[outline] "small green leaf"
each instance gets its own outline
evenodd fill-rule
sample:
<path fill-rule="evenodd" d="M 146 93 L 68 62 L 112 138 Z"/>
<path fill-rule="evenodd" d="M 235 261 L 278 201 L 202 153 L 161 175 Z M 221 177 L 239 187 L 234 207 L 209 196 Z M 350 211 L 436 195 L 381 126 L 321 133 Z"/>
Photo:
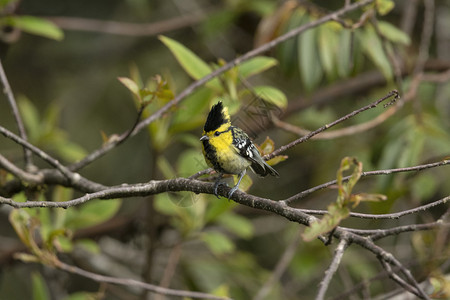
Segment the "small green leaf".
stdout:
<path fill-rule="evenodd" d="M 338 72 L 339 76 L 345 78 L 350 74 L 351 68 L 350 64 L 352 44 L 352 30 L 345 29 L 340 31 L 338 46 L 339 44 L 338 50 L 336 53 L 336 59 L 338 67 Z"/>
<path fill-rule="evenodd" d="M 18 107 L 21 114 L 29 137 L 31 142 L 36 143 L 40 136 L 42 132 L 42 128 L 39 113 L 35 105 L 27 98 L 23 96 L 18 96 Z"/>
<path fill-rule="evenodd" d="M 80 247 L 86 250 L 92 254 L 99 254 L 100 252 L 100 247 L 98 243 L 91 239 L 79 239 L 75 241 L 75 246 Z"/>
<path fill-rule="evenodd" d="M 321 220 L 311 223 L 309 227 L 305 228 L 305 230 L 302 236 L 305 241 L 311 241 L 321 235 L 329 232 L 335 228 L 343 219 L 347 218 L 350 212 L 347 207 L 340 207 L 337 203 L 333 203 L 328 206 L 328 214 L 323 216 Z"/>
<path fill-rule="evenodd" d="M 242 78 L 247 78 L 260 73 L 278 64 L 277 60 L 274 58 L 262 56 L 257 56 L 255 57 L 242 63 L 239 67 L 239 73 Z"/>
<path fill-rule="evenodd" d="M 40 259 L 35 255 L 30 254 L 26 253 L 14 253 L 13 257 L 16 259 L 26 263 L 36 263 L 40 262 Z"/>
<path fill-rule="evenodd" d="M 378 13 L 382 16 L 386 15 L 387 14 L 393 9 L 395 5 L 394 1 L 390 0 L 376 0 L 376 8 Z"/>
<path fill-rule="evenodd" d="M 320 59 L 322 66 L 327 76 L 330 80 L 335 78 L 337 73 L 337 58 L 336 54 L 339 47 L 339 33 L 338 31 L 331 29 L 335 27 L 330 26 L 326 23 L 319 27 L 318 40 L 319 51 Z"/>
<path fill-rule="evenodd" d="M 64 34 L 62 30 L 53 23 L 43 18 L 31 16 L 11 16 L 4 19 L 5 23 L 9 25 L 20 29 L 25 32 L 36 35 L 60 41 L 64 38 Z"/>
<path fill-rule="evenodd" d="M 363 34 L 360 35 L 361 39 L 361 43 L 363 47 L 364 51 L 369 57 L 372 61 L 382 73 L 387 80 L 392 80 L 393 76 L 393 72 L 388 59 L 383 49 L 382 42 L 377 34 L 375 29 L 370 25 L 365 26 Z"/>
<path fill-rule="evenodd" d="M 410 45 L 411 44 L 411 40 L 409 36 L 404 32 L 392 24 L 388 22 L 382 21 L 378 21 L 378 27 L 382 35 L 392 42 L 402 44 L 406 46 Z"/>
<path fill-rule="evenodd" d="M 50 300 L 49 291 L 47 286 L 45 282 L 40 274 L 36 272 L 32 272 L 32 290 L 33 300 Z"/>
<path fill-rule="evenodd" d="M 319 32 L 317 28 L 313 28 L 308 30 L 303 33 L 297 38 L 298 48 L 298 53 L 297 51 L 299 65 L 299 69 L 302 81 L 307 91 L 313 91 L 319 84 L 322 78 L 323 74 L 322 66 L 321 66 L 318 47 L 317 38 Z"/>
<path fill-rule="evenodd" d="M 253 86 L 253 91 L 257 96 L 270 103 L 275 105 L 280 108 L 286 108 L 287 106 L 287 99 L 284 93 L 280 90 L 271 86 L 255 86 L 254 88 Z"/>
<path fill-rule="evenodd" d="M 271 166 L 274 166 L 281 162 L 286 160 L 289 157 L 285 155 L 278 155 L 273 158 L 268 160 L 267 163 L 268 164 Z"/>
<path fill-rule="evenodd" d="M 298 53 L 296 38 L 292 38 L 280 44 L 276 49 L 277 55 L 279 59 L 280 64 L 280 68 L 289 75 L 293 75 L 292 74 L 298 65 L 297 53 Z M 305 9 L 301 8 L 296 8 L 292 13 L 287 23 L 284 24 L 282 32 L 286 33 L 295 28 L 299 27 L 307 21 L 306 17 L 306 13 Z"/>
<path fill-rule="evenodd" d="M 117 79 L 129 90 L 136 96 L 140 99 L 140 90 L 136 82 L 129 78 L 125 77 L 118 77 Z"/>
<path fill-rule="evenodd" d="M 201 238 L 206 244 L 211 251 L 216 255 L 221 255 L 225 254 L 230 253 L 234 250 L 235 246 L 231 240 L 226 236 L 223 234 L 218 232 L 214 232 L 210 231 L 211 232 L 203 232 L 201 236 Z"/>
<path fill-rule="evenodd" d="M 231 232 L 242 238 L 246 239 L 250 238 L 253 234 L 254 230 L 253 225 L 247 218 L 243 217 L 232 212 L 230 212 L 221 215 L 216 221 Z"/>
<path fill-rule="evenodd" d="M 122 202 L 121 199 L 110 199 L 106 200 L 94 200 L 86 203 L 81 206 L 77 209 L 67 210 L 67 214 L 65 224 L 68 229 L 77 229 L 84 228 L 100 224 L 106 221 L 111 218 L 116 214 L 120 207 Z"/>
<path fill-rule="evenodd" d="M 174 40 L 167 37 L 161 35 L 159 38 L 169 49 L 183 68 L 193 79 L 197 80 L 207 75 L 212 72 L 212 70 L 209 65 L 200 58 L 197 55 L 180 43 Z M 217 90 L 222 90 L 221 84 L 217 78 L 215 78 L 208 82 L 206 85 L 213 88 Z"/>

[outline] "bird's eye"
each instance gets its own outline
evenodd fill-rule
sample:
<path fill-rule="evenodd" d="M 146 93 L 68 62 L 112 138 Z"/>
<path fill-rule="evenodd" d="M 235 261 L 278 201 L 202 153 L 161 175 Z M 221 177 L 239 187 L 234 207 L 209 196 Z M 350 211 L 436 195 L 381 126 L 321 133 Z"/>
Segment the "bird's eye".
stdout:
<path fill-rule="evenodd" d="M 219 136 L 220 134 L 219 130 L 218 132 L 217 130 L 214 134 L 215 136 Z"/>

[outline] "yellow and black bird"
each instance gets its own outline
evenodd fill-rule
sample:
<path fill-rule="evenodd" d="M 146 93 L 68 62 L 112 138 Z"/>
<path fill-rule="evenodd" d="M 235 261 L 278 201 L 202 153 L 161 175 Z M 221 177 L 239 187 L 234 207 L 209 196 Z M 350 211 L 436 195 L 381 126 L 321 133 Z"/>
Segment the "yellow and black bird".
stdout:
<path fill-rule="evenodd" d="M 200 139 L 202 143 L 205 160 L 209 166 L 220 174 L 214 186 L 214 193 L 218 198 L 217 191 L 220 184 L 224 174 L 235 174 L 239 175 L 239 179 L 236 185 L 229 191 L 228 198 L 231 198 L 232 194 L 236 191 L 243 177 L 246 173 L 246 169 L 249 167 L 257 174 L 261 176 L 265 176 L 269 174 L 278 177 L 278 172 L 266 163 L 261 156 L 261 155 L 248 136 L 243 130 L 235 126 L 231 125 L 230 117 L 227 108 L 223 106 L 222 102 L 218 102 L 211 109 L 205 122 L 203 135 Z"/>

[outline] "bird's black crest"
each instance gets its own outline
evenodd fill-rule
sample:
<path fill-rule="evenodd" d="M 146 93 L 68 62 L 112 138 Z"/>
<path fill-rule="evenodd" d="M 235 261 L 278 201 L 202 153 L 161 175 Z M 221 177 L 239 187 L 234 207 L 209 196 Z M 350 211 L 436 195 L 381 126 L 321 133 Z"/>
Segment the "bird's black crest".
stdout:
<path fill-rule="evenodd" d="M 223 123 L 224 124 L 231 121 L 230 120 L 227 110 L 223 106 L 222 102 L 218 102 L 217 104 L 213 105 L 209 113 L 206 121 L 204 127 L 204 131 L 206 132 L 213 131 L 220 127 Z"/>

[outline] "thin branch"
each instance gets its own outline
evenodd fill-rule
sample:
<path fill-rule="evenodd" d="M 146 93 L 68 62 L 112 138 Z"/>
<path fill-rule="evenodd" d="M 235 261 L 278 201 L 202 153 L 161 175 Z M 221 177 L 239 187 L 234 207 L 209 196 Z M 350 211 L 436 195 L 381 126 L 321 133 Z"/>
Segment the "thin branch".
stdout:
<path fill-rule="evenodd" d="M 334 254 L 333 259 L 329 267 L 325 272 L 325 275 L 323 279 L 320 283 L 319 286 L 319 290 L 315 299 L 318 300 L 323 300 L 332 278 L 339 266 L 345 250 L 348 246 L 349 244 L 346 238 L 342 238 L 339 243 L 335 250 Z"/>
<path fill-rule="evenodd" d="M 256 56 L 266 52 L 279 44 L 292 38 L 307 30 L 332 20 L 348 13 L 369 4 L 374 2 L 376 0 L 363 0 L 354 3 L 341 9 L 316 20 L 293 29 L 285 34 L 259 47 L 254 49 L 239 57 L 238 57 L 191 84 L 186 88 L 172 100 L 162 107 L 152 115 L 141 121 L 139 123 L 131 134 L 131 137 L 135 135 L 151 123 L 160 118 L 171 108 L 179 103 L 199 88 L 209 81 L 230 69 Z M 115 147 L 117 144 L 111 142 L 107 143 L 84 158 L 84 165 L 86 165 L 102 156 Z"/>
<path fill-rule="evenodd" d="M 60 261 L 55 262 L 56 267 L 62 270 L 85 277 L 93 280 L 98 282 L 115 284 L 127 286 L 132 286 L 137 287 L 159 294 L 170 296 L 175 296 L 179 297 L 222 300 L 231 299 L 226 297 L 221 297 L 210 294 L 200 292 L 196 292 L 181 290 L 177 290 L 165 288 L 151 284 L 138 281 L 133 279 L 123 278 L 119 278 L 107 276 L 102 275 L 90 272 L 71 265 L 66 264 Z"/>
<path fill-rule="evenodd" d="M 415 166 L 411 167 L 400 168 L 381 170 L 369 171 L 361 173 L 361 178 L 370 176 L 383 175 L 388 175 L 396 173 L 418 171 L 424 170 L 426 169 L 438 167 L 450 164 L 450 159 L 445 159 L 438 162 L 420 165 Z M 287 205 L 295 201 L 303 198 L 314 192 L 321 190 L 336 184 L 338 180 L 333 180 L 314 187 L 307 190 L 303 191 L 284 200 L 283 200 Z M 342 180 L 347 181 L 350 177 L 349 175 Z"/>
<path fill-rule="evenodd" d="M 342 122 L 347 120 L 360 113 L 370 109 L 375 108 L 379 104 L 384 101 L 394 96 L 394 99 L 389 102 L 388 105 L 399 98 L 399 94 L 395 89 L 383 97 L 373 102 L 342 117 L 313 131 L 306 135 L 286 145 L 282 146 L 276 150 L 269 154 L 264 157 L 267 161 L 268 160 L 293 147 L 308 140 L 314 136 Z"/>
<path fill-rule="evenodd" d="M 68 169 L 72 171 L 76 171 L 86 166 L 94 160 L 101 156 L 108 151 L 118 146 L 127 140 L 131 135 L 138 124 L 145 109 L 147 105 L 141 105 L 134 123 L 131 128 L 116 138 L 112 139 L 104 144 L 102 148 L 96 150 L 89 155 L 85 157 L 81 160 L 75 163 L 68 166 Z"/>
<path fill-rule="evenodd" d="M 81 176 L 76 173 L 72 173 L 69 169 L 64 166 L 57 160 L 40 149 L 18 136 L 1 126 L 0 127 L 0 133 L 6 137 L 10 139 L 24 147 L 30 150 L 39 157 L 57 169 L 68 179 L 73 182 L 75 182 L 79 180 Z"/>
<path fill-rule="evenodd" d="M 419 288 L 413 286 L 408 283 L 394 272 L 389 264 L 381 258 L 379 258 L 380 262 L 384 268 L 388 273 L 390 278 L 396 282 L 405 290 L 413 294 L 422 299 L 429 299 L 429 297 Z"/>
<path fill-rule="evenodd" d="M 430 230 L 438 228 L 446 227 L 450 228 L 450 223 L 439 221 L 423 224 L 416 224 L 406 225 L 385 229 L 359 229 L 340 227 L 344 230 L 360 235 L 366 235 L 373 241 L 381 239 L 388 236 L 395 235 L 406 232 L 414 232 L 421 231 Z"/>
<path fill-rule="evenodd" d="M 293 258 L 295 254 L 299 244 L 301 240 L 301 236 L 299 232 L 291 241 L 278 262 L 274 270 L 271 275 L 259 290 L 253 300 L 260 300 L 265 299 L 267 295 L 270 291 L 273 285 L 277 282 L 279 282 L 280 278 L 289 266 L 289 265 Z"/>
<path fill-rule="evenodd" d="M 384 122 L 397 111 L 397 105 L 389 109 L 370 121 L 363 123 L 332 131 L 322 132 L 311 138 L 312 139 L 322 140 L 327 139 L 333 139 L 357 134 L 363 132 L 367 131 L 383 123 Z M 289 132 L 302 136 L 306 135 L 311 133 L 311 131 L 307 130 L 280 120 L 274 116 L 272 116 L 272 121 L 277 127 Z"/>
<path fill-rule="evenodd" d="M 20 137 L 24 140 L 28 140 L 28 139 L 22 118 L 21 117 L 18 107 L 8 80 L 0 58 L 0 80 L 3 86 L 3 91 L 6 96 L 12 111 L 15 120 L 18 127 Z M 31 152 L 27 147 L 23 147 L 25 163 L 28 170 L 33 166 Z"/>
<path fill-rule="evenodd" d="M 137 37 L 144 36 L 153 36 L 167 32 L 194 25 L 199 23 L 205 19 L 207 15 L 198 13 L 190 15 L 180 16 L 158 22 L 146 23 L 133 23 L 114 21 L 107 21 L 94 19 L 71 17 L 47 17 L 47 19 L 55 23 L 59 27 L 66 30 L 84 31 L 102 33 Z"/>
<path fill-rule="evenodd" d="M 15 165 L 7 159 L 2 155 L 0 153 L 0 168 L 3 168 L 21 180 L 27 182 L 27 183 L 38 184 L 42 182 L 44 178 L 43 174 L 42 173 L 34 174 L 24 171 Z"/>
<path fill-rule="evenodd" d="M 425 211 L 439 205 L 445 204 L 450 201 L 450 196 L 446 197 L 428 204 L 411 209 L 389 214 L 367 214 L 361 213 L 351 212 L 349 216 L 354 217 L 365 219 L 398 219 L 401 217 L 408 215 Z M 325 210 L 321 210 L 299 209 L 303 212 L 307 214 L 319 215 L 323 215 L 329 212 Z"/>

